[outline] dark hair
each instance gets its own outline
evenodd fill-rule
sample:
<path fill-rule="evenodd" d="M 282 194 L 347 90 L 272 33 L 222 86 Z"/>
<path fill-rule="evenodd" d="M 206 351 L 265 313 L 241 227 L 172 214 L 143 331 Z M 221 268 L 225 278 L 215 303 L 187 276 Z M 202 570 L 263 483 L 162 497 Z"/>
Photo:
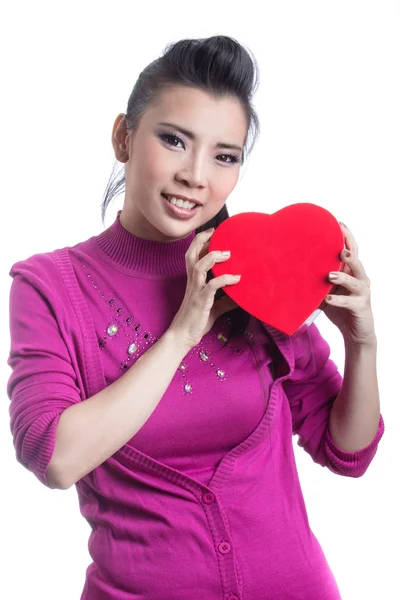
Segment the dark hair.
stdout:
<path fill-rule="evenodd" d="M 186 39 L 167 45 L 162 55 L 151 63 L 141 72 L 129 98 L 126 113 L 126 129 L 136 129 L 143 114 L 154 101 L 161 90 L 177 85 L 183 85 L 204 90 L 218 98 L 230 96 L 235 97 L 240 101 L 248 120 L 248 132 L 241 161 L 242 165 L 252 149 L 259 134 L 260 127 L 257 115 L 252 105 L 252 98 L 258 86 L 259 78 L 258 65 L 252 54 L 234 39 L 226 36 L 215 36 L 202 39 Z M 104 218 L 107 207 L 113 198 L 125 190 L 125 168 L 115 174 L 116 160 L 103 197 L 102 206 L 102 220 L 104 226 Z M 248 325 L 250 315 L 241 308 L 231 312 L 233 324 L 230 336 L 241 335 Z M 216 227 L 230 216 L 225 205 L 211 220 L 196 229 L 196 234 L 211 227 Z M 224 295 L 223 290 L 218 290 L 214 298 L 218 299 Z M 253 133 L 252 141 L 249 149 L 249 132 Z M 209 270 L 207 280 L 214 276 Z"/>

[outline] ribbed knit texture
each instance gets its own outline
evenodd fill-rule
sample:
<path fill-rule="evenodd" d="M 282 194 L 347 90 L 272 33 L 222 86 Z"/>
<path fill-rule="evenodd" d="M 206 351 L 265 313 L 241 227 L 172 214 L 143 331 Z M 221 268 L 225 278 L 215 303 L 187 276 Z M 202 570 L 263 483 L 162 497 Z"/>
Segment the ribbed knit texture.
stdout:
<path fill-rule="evenodd" d="M 96 242 L 105 254 L 115 263 L 136 273 L 146 273 L 154 275 L 181 275 L 186 272 L 185 253 L 195 236 L 195 232 L 180 240 L 164 243 L 138 238 L 122 227 L 119 220 L 122 211 L 118 211 L 115 223 L 97 237 Z"/>
<path fill-rule="evenodd" d="M 374 440 L 359 452 L 346 453 L 335 445 L 328 428 L 330 410 L 343 382 L 329 349 L 314 323 L 298 337 L 291 338 L 252 318 L 244 336 L 227 340 L 231 325 L 229 314 L 221 317 L 197 347 L 184 357 L 168 388 L 148 420 L 124 446 L 76 484 L 81 513 L 91 527 L 89 549 L 93 562 L 88 566 L 81 600 L 190 600 L 195 596 L 210 600 L 340 600 L 339 590 L 321 547 L 310 528 L 293 452 L 293 433 L 314 462 L 341 476 L 362 477 L 374 457 L 385 428 L 382 416 Z M 6 388 L 10 399 L 10 422 L 17 460 L 48 487 L 46 472 L 54 449 L 57 424 L 64 409 L 91 397 L 119 378 L 165 333 L 182 302 L 186 285 L 185 254 L 194 236 L 167 243 L 139 239 L 120 225 L 120 211 L 109 229 L 74 246 L 34 255 L 13 265 L 11 270 L 10 315 L 11 348 L 8 363 L 13 369 Z"/>

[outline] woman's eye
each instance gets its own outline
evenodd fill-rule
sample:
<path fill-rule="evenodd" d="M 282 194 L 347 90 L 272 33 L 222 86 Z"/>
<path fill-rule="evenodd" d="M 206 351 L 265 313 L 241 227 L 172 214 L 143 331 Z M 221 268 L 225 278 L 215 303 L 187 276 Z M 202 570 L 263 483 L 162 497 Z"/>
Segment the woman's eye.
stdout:
<path fill-rule="evenodd" d="M 159 137 L 168 144 L 172 146 L 177 147 L 175 143 L 174 142 L 182 143 L 184 146 L 184 142 L 178 136 L 171 134 L 159 134 Z M 224 164 L 235 164 L 240 161 L 240 157 L 229 154 L 222 154 L 218 156 L 226 158 L 231 160 L 219 160 Z M 171 143 L 170 139 L 174 141 Z"/>
<path fill-rule="evenodd" d="M 226 157 L 230 159 L 229 161 L 221 161 L 228 164 L 235 164 L 239 161 L 239 157 L 233 155 L 227 154 L 222 154 L 224 155 L 220 155 L 220 156 Z"/>
<path fill-rule="evenodd" d="M 183 141 L 178 137 L 174 135 L 168 134 L 160 134 L 160 138 L 165 141 L 169 144 L 175 146 L 175 144 L 170 142 L 169 140 L 174 140 L 182 143 L 183 145 Z"/>

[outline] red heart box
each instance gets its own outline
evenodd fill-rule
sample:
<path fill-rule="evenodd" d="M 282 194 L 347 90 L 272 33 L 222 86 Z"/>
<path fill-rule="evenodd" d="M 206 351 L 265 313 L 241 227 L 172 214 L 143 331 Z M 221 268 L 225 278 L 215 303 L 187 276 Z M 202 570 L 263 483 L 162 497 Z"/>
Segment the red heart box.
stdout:
<path fill-rule="evenodd" d="M 345 246 L 344 236 L 339 224 L 333 215 L 322 207 L 309 203 L 296 203 L 269 215 L 255 212 L 242 213 L 228 218 L 217 227 L 210 241 L 209 252 L 216 250 L 231 250 L 230 259 L 212 266 L 212 272 L 216 277 L 226 273 L 241 274 L 241 280 L 237 283 L 222 288 L 239 306 L 258 319 L 278 330 L 289 335 L 303 331 L 321 311 L 319 307 L 328 293 L 334 286 L 328 279 L 329 272 L 343 270 L 344 264 L 340 258 L 340 252 Z"/>

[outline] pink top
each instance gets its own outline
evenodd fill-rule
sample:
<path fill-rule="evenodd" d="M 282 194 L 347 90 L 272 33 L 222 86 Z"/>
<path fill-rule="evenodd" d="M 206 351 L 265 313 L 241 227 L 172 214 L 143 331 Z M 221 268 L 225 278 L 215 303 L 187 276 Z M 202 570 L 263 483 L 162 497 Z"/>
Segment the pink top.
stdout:
<path fill-rule="evenodd" d="M 239 338 L 226 340 L 230 325 L 229 313 L 219 318 L 200 344 L 187 354 L 153 413 L 136 435 L 110 458 L 76 483 L 81 513 L 90 525 L 89 551 L 93 561 L 88 567 L 81 600 L 246 600 L 340 600 L 340 592 L 321 548 L 310 528 L 295 463 L 292 434 L 298 434 L 298 444 L 309 453 L 313 461 L 342 476 L 361 477 L 370 465 L 384 431 L 382 415 L 374 441 L 357 453 L 342 452 L 332 440 L 328 427 L 330 409 L 343 380 L 330 356 L 330 350 L 314 323 L 296 339 L 289 337 L 252 318 L 246 333 Z M 120 377 L 165 332 L 181 304 L 186 286 L 185 253 L 194 236 L 166 244 L 137 238 L 121 226 L 118 213 L 114 223 L 104 232 L 74 246 L 35 255 L 14 264 L 11 270 L 10 315 L 11 348 L 8 363 L 12 369 L 7 388 L 10 401 L 11 429 L 18 461 L 48 487 L 46 471 L 54 449 L 56 426 L 63 410 L 94 395 Z"/>

